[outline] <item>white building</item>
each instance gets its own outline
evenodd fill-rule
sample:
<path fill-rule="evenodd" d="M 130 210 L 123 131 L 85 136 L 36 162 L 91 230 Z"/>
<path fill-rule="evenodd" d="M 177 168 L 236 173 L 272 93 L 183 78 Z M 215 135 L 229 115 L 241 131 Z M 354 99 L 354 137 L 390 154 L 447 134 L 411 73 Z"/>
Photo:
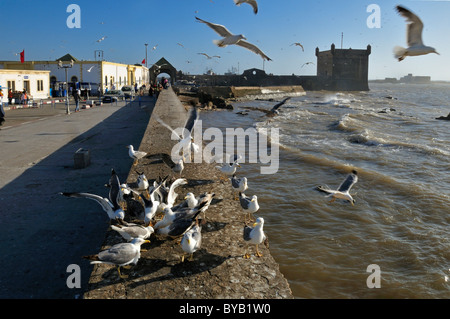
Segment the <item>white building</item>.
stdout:
<path fill-rule="evenodd" d="M 19 61 L 0 61 L 0 69 L 31 70 L 46 70 L 50 71 L 49 83 L 51 88 L 55 89 L 55 83 L 62 83 L 66 81 L 66 69 L 59 66 L 59 60 L 64 65 L 69 65 L 73 61 L 72 67 L 67 68 L 67 79 L 69 83 L 90 83 L 96 86 L 104 93 L 106 89 L 110 90 L 114 87 L 118 89 L 125 85 L 138 85 L 138 87 L 144 85 L 148 86 L 149 82 L 149 73 L 147 67 L 140 65 L 133 65 L 123 64 L 105 61 L 81 61 L 68 54 L 54 61 L 26 61 L 22 63 Z"/>
<path fill-rule="evenodd" d="M 50 92 L 50 71 L 42 70 L 24 70 L 4 69 L 0 69 L 0 86 L 4 95 L 3 99 L 3 103 L 8 102 L 8 90 L 10 89 L 14 92 L 21 92 L 26 89 L 28 95 L 30 95 L 34 100 L 39 99 L 45 99 L 49 98 Z"/>

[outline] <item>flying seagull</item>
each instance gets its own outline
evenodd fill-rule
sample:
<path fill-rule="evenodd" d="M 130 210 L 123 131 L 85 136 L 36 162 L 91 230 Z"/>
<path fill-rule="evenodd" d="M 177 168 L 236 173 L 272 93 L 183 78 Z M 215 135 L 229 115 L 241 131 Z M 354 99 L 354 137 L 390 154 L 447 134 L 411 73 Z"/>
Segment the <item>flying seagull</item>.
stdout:
<path fill-rule="evenodd" d="M 87 72 L 91 72 L 92 70 L 95 66 L 96 65 L 92 66 L 87 70 Z"/>
<path fill-rule="evenodd" d="M 278 114 L 280 114 L 279 113 L 278 109 L 288 101 L 291 97 L 286 97 L 280 102 L 275 105 L 269 110 L 263 108 L 253 107 L 248 106 L 250 107 L 243 106 L 242 108 L 259 111 L 265 113 L 267 117 L 272 117 Z"/>
<path fill-rule="evenodd" d="M 218 34 L 224 38 L 220 40 L 213 40 L 213 43 L 220 47 L 225 47 L 229 45 L 233 45 L 234 44 L 245 48 L 261 56 L 265 60 L 271 61 L 271 59 L 266 55 L 256 46 L 246 41 L 245 42 L 246 38 L 241 34 L 237 35 L 233 35 L 225 26 L 208 22 L 196 17 L 198 21 L 206 24 L 213 30 Z"/>
<path fill-rule="evenodd" d="M 256 1 L 257 0 L 234 0 L 235 4 L 238 6 L 239 6 L 243 3 L 246 3 L 252 6 L 254 14 L 257 14 L 258 12 L 258 5 Z"/>
<path fill-rule="evenodd" d="M 179 148 L 177 154 L 181 148 L 183 151 L 183 161 L 186 162 L 184 152 L 186 150 L 192 155 L 191 151 L 194 151 L 194 153 L 198 153 L 200 148 L 199 145 L 195 144 L 193 140 L 192 131 L 199 118 L 199 113 L 196 107 L 190 109 L 188 117 L 185 123 L 183 131 L 181 135 L 177 133 L 167 124 L 160 118 L 156 115 L 157 114 L 153 115 L 158 122 L 162 125 L 168 129 L 178 138 L 179 142 Z"/>
<path fill-rule="evenodd" d="M 127 278 L 127 276 L 120 273 L 120 267 L 126 266 L 132 264 L 136 265 L 140 257 L 140 249 L 141 245 L 145 243 L 149 243 L 149 241 L 141 238 L 135 238 L 129 243 L 122 243 L 114 245 L 108 249 L 102 251 L 95 255 L 83 256 L 84 260 L 85 259 L 91 260 L 91 264 L 103 263 L 116 265 L 118 273 L 120 278 Z"/>
<path fill-rule="evenodd" d="M 303 64 L 302 67 L 306 65 L 314 64 L 313 65 L 315 64 L 312 62 L 307 62 Z"/>
<path fill-rule="evenodd" d="M 422 38 L 423 24 L 419 17 L 407 9 L 403 7 L 398 5 L 396 8 L 397 12 L 404 17 L 407 21 L 407 42 L 408 48 L 404 48 L 399 46 L 394 47 L 394 55 L 400 62 L 407 57 L 405 56 L 415 56 L 424 55 L 430 53 L 434 53 L 439 54 L 433 47 L 425 46 L 423 43 Z"/>
<path fill-rule="evenodd" d="M 300 46 L 301 47 L 303 52 L 304 52 L 304 48 L 302 44 L 298 42 L 294 42 L 296 43 L 291 44 L 291 46 L 295 45 L 296 46 Z"/>
<path fill-rule="evenodd" d="M 103 37 L 96 41 L 97 42 L 99 43 L 107 38 L 107 36 L 103 36 Z"/>
<path fill-rule="evenodd" d="M 357 171 L 353 170 L 351 174 L 347 175 L 346 179 L 340 185 L 337 190 L 333 190 L 322 186 L 318 186 L 316 189 L 322 192 L 328 193 L 327 197 L 331 196 L 332 198 L 333 199 L 329 202 L 333 202 L 337 199 L 343 199 L 349 201 L 353 206 L 355 202 L 355 201 L 351 195 L 350 196 L 349 192 L 352 187 L 358 180 Z"/>

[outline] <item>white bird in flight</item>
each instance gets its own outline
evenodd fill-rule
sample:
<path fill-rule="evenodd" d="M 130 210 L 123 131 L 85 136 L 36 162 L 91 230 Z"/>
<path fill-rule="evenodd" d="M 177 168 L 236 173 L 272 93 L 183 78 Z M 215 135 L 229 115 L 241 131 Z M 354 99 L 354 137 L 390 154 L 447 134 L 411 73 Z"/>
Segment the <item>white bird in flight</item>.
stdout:
<path fill-rule="evenodd" d="M 338 188 L 337 190 L 334 190 L 320 186 L 317 187 L 317 190 L 324 192 L 328 194 L 326 197 L 327 197 L 331 196 L 332 198 L 330 202 L 334 202 L 337 199 L 341 199 L 349 201 L 353 206 L 355 202 L 355 201 L 351 195 L 349 193 L 350 190 L 353 186 L 358 180 L 357 171 L 353 170 L 351 174 L 348 175 Z"/>
<path fill-rule="evenodd" d="M 304 52 L 304 48 L 302 44 L 298 42 L 294 42 L 296 43 L 292 43 L 291 46 L 295 45 L 296 46 L 300 46 L 303 52 Z"/>
<path fill-rule="evenodd" d="M 430 53 L 434 53 L 439 54 L 433 47 L 425 46 L 423 43 L 422 38 L 423 24 L 419 17 L 413 13 L 409 10 L 403 7 L 398 5 L 396 8 L 397 12 L 405 18 L 407 19 L 407 42 L 408 48 L 404 48 L 400 46 L 396 46 L 394 49 L 394 55 L 400 62 L 407 57 L 405 56 L 415 56 L 424 55 Z"/>
<path fill-rule="evenodd" d="M 258 12 L 258 5 L 256 0 L 234 0 L 235 4 L 238 6 L 243 3 L 246 3 L 252 6 L 254 14 L 257 14 Z"/>
<path fill-rule="evenodd" d="M 213 40 L 213 43 L 220 47 L 225 47 L 229 45 L 233 45 L 234 44 L 245 48 L 259 55 L 264 59 L 270 61 L 272 60 L 265 54 L 256 46 L 246 41 L 245 36 L 241 34 L 237 35 L 233 35 L 225 26 L 208 22 L 196 17 L 198 21 L 206 24 L 213 30 L 218 34 L 224 38 L 220 40 Z"/>

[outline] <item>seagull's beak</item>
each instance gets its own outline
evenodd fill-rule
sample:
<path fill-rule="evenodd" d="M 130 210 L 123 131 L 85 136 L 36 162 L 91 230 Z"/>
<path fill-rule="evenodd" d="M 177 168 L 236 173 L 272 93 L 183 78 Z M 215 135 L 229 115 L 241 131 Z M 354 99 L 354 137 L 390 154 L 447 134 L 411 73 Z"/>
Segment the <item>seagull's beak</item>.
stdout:
<path fill-rule="evenodd" d="M 253 227 L 257 226 L 258 224 L 256 221 L 253 225 Z"/>
<path fill-rule="evenodd" d="M 189 246 L 190 243 L 190 239 L 188 237 L 187 242 Z"/>
<path fill-rule="evenodd" d="M 144 243 L 150 243 L 150 240 L 145 240 Z"/>

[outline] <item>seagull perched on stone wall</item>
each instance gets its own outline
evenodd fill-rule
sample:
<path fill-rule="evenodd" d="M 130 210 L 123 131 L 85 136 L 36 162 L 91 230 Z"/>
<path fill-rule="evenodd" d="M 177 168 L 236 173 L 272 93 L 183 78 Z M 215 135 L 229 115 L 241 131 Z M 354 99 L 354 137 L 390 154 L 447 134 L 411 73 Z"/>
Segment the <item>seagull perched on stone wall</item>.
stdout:
<path fill-rule="evenodd" d="M 206 24 L 207 25 L 218 34 L 223 37 L 221 40 L 213 40 L 213 43 L 220 47 L 225 47 L 229 45 L 237 45 L 245 48 L 261 56 L 265 60 L 271 61 L 271 59 L 265 54 L 256 46 L 246 41 L 245 36 L 241 34 L 237 35 L 233 35 L 225 26 L 208 22 L 196 17 L 198 21 Z"/>
<path fill-rule="evenodd" d="M 129 146 L 125 146 L 129 149 L 129 152 L 128 153 L 131 158 L 135 160 L 134 161 L 133 165 L 136 165 L 139 159 L 140 159 L 146 156 L 147 154 L 147 153 L 142 151 L 136 150 L 135 151 L 133 145 L 127 145 Z"/>
<path fill-rule="evenodd" d="M 413 13 L 409 10 L 403 7 L 398 5 L 396 8 L 397 12 L 405 18 L 407 19 L 407 42 L 408 48 L 404 48 L 397 45 L 394 49 L 394 54 L 398 61 L 401 61 L 407 57 L 405 56 L 415 56 L 424 55 L 430 53 L 434 53 L 439 54 L 433 47 L 425 46 L 423 43 L 422 38 L 423 24 L 419 17 Z"/>

